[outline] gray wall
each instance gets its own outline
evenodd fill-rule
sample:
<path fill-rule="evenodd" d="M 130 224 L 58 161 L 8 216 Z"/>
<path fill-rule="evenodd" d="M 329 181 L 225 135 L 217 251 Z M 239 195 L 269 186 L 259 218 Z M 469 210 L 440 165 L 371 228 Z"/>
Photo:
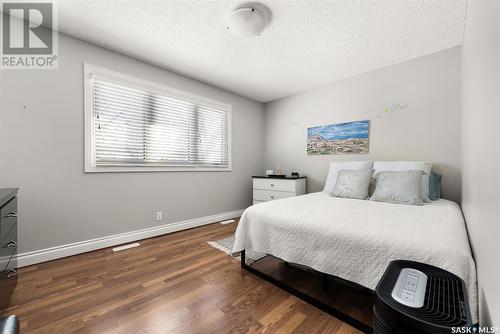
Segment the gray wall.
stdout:
<path fill-rule="evenodd" d="M 466 221 L 478 271 L 479 288 L 480 322 L 483 326 L 491 325 L 500 326 L 500 248 L 499 244 L 500 234 L 500 151 L 498 147 L 500 140 L 500 52 L 500 2 L 470 1 L 468 7 L 463 52 L 463 82 L 462 173 L 462 207 Z"/>
<path fill-rule="evenodd" d="M 251 204 L 251 175 L 262 171 L 264 142 L 263 125 L 264 115 L 262 104 L 161 69 L 119 54 L 64 35 L 60 35 L 59 69 L 54 71 L 42 70 L 20 70 L 0 71 L 1 113 L 0 146 L 2 187 L 20 187 L 20 253 L 159 225 L 168 223 L 246 208 Z M 87 62 L 225 102 L 233 105 L 232 126 L 233 172 L 166 172 L 144 173 L 99 173 L 87 174 L 83 172 L 84 160 L 83 62 Z M 164 221 L 155 222 L 155 211 L 164 210 Z M 23 105 L 27 105 L 30 111 L 23 111 Z"/>
<path fill-rule="evenodd" d="M 308 176 L 308 192 L 320 191 L 323 187 L 328 169 L 328 162 L 333 161 L 373 159 L 378 160 L 427 160 L 435 163 L 435 170 L 443 174 L 443 197 L 457 201 L 460 197 L 460 83 L 461 50 L 459 46 L 441 52 L 388 67 L 274 101 L 265 105 L 265 123 L 266 143 L 265 156 L 266 168 L 272 169 L 275 161 L 279 161 L 285 171 L 297 171 Z M 308 127 L 364 119 L 370 119 L 370 153 L 366 155 L 338 155 L 308 156 L 306 150 L 306 132 Z M 405 110 L 394 112 L 384 112 L 385 108 L 390 108 L 395 103 L 408 105 Z"/>

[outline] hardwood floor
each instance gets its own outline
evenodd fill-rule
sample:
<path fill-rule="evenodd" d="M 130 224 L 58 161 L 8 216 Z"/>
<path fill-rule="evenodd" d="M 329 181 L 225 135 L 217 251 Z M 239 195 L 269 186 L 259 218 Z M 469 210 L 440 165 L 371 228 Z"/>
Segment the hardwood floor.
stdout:
<path fill-rule="evenodd" d="M 0 313 L 4 315 L 15 314 L 20 318 L 21 333 L 248 333 L 358 333 L 357 330 L 250 273 L 240 269 L 239 262 L 207 244 L 209 240 L 219 240 L 234 233 L 236 224 L 214 224 L 141 241 L 141 247 L 115 253 L 109 248 L 19 269 L 19 281 L 10 307 Z M 362 317 L 369 319 L 369 314 L 361 312 Z"/>

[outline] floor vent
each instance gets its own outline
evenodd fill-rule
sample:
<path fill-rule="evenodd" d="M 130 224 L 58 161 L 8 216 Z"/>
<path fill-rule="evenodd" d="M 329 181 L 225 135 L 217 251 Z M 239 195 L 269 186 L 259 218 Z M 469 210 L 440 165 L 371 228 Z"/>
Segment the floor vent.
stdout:
<path fill-rule="evenodd" d="M 137 247 L 138 247 L 141 245 L 137 242 L 133 243 L 120 246 L 111 249 L 115 252 L 116 252 L 132 248 Z"/>

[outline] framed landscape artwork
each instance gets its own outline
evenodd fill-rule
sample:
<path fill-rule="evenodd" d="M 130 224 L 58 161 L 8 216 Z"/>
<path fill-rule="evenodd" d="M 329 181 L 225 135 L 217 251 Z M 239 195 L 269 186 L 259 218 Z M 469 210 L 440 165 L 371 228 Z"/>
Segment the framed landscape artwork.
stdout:
<path fill-rule="evenodd" d="M 359 121 L 312 127 L 308 128 L 307 133 L 307 152 L 309 155 L 332 154 L 365 154 L 369 152 L 369 120 L 362 120 L 364 121 Z"/>

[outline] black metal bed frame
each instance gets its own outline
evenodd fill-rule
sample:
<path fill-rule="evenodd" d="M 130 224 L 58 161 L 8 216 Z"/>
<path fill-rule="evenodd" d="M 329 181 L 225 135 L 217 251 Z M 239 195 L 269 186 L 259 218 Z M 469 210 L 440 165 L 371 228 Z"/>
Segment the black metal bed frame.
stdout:
<path fill-rule="evenodd" d="M 256 275 L 289 293 L 327 313 L 344 322 L 365 333 L 369 334 L 373 334 L 373 328 L 370 326 L 331 306 L 277 279 L 251 266 L 246 264 L 246 260 L 245 249 L 240 253 L 241 259 L 241 268 L 246 270 Z M 328 289 L 328 277 L 336 278 L 337 281 L 344 281 L 326 273 L 321 273 L 323 277 L 324 287 Z M 372 294 L 374 292 L 364 287 L 363 290 Z M 349 285 L 347 280 L 343 285 Z"/>

